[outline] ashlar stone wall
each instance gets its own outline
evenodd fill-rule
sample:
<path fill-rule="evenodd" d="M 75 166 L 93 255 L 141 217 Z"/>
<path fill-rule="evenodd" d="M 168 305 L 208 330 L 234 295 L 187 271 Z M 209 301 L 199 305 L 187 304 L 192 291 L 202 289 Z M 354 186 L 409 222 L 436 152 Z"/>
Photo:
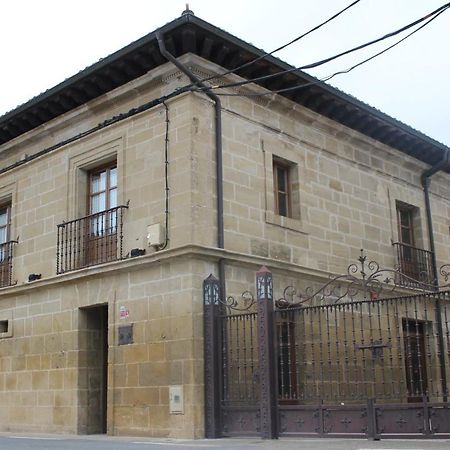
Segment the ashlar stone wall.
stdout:
<path fill-rule="evenodd" d="M 285 99 L 273 100 L 269 97 L 222 97 L 225 231 L 226 248 L 231 251 L 286 262 L 298 267 L 340 274 L 359 256 L 361 248 L 381 265 L 392 268 L 395 263 L 395 252 L 391 242 L 399 242 L 396 206 L 398 202 L 414 207 L 415 246 L 430 250 L 423 190 L 420 177 L 428 165 Z M 196 94 L 193 109 L 193 157 L 198 170 L 193 176 L 198 187 L 193 193 L 197 224 L 196 242 L 213 246 L 215 237 L 208 232 L 214 222 L 214 192 L 205 188 L 215 176 L 212 151 L 213 125 L 212 102 L 205 97 Z M 431 201 L 438 265 L 449 262 L 450 232 L 448 174 L 440 172 L 431 179 Z M 292 195 L 292 217 L 282 217 L 275 214 L 272 165 L 274 158 L 280 158 L 290 164 Z M 213 72 L 214 65 L 203 63 Z"/>
<path fill-rule="evenodd" d="M 147 246 L 147 226 L 165 222 L 165 192 L 164 163 L 166 112 L 164 104 L 117 123 L 0 175 L 0 200 L 12 202 L 11 238 L 19 237 L 14 253 L 13 278 L 18 284 L 0 290 L 0 320 L 9 322 L 8 332 L 0 335 L 0 428 L 5 431 L 93 432 L 102 425 L 102 418 L 91 411 L 102 408 L 106 391 L 106 427 L 109 434 L 185 437 L 203 437 L 203 376 L 202 281 L 211 273 L 217 274 L 217 259 L 226 258 L 227 292 L 232 296 L 253 288 L 255 271 L 264 263 L 276 273 L 279 287 L 294 279 L 321 281 L 343 272 L 359 255 L 361 247 L 383 266 L 393 267 L 395 259 L 391 241 L 398 241 L 396 201 L 417 207 L 417 244 L 429 250 L 428 233 L 420 175 L 426 165 L 286 100 L 237 97 L 223 98 L 223 134 L 225 250 L 217 251 L 216 180 L 213 103 L 199 93 L 185 93 L 167 102 L 169 118 L 169 240 L 167 248 L 157 252 Z M 117 159 L 119 204 L 130 204 L 124 215 L 124 255 L 134 248 L 146 248 L 147 255 L 56 276 L 56 224 L 85 215 L 87 174 L 92 167 Z M 185 77 L 168 64 L 0 147 L 1 166 L 5 167 L 129 109 L 188 83 Z M 432 178 L 431 199 L 439 263 L 449 262 L 450 196 L 447 173 Z M 274 157 L 289 162 L 292 184 L 293 215 L 288 218 L 275 215 L 272 166 Z M 107 379 L 105 392 L 101 363 L 102 323 L 91 310 L 102 311 L 107 307 Z M 184 414 L 169 414 L 169 387 L 183 386 Z M 192 55 L 184 55 L 182 60 L 199 75 L 215 72 L 219 68 Z M 118 346 L 121 326 L 133 325 L 133 343 Z M 43 279 L 30 283 L 26 280 L 31 273 L 41 274 Z"/>

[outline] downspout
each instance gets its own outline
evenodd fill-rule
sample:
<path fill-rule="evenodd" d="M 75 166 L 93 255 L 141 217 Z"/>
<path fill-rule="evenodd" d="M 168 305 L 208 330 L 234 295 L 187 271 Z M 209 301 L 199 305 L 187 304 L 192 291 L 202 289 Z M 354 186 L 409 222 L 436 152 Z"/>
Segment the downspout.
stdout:
<path fill-rule="evenodd" d="M 224 229 L 223 206 L 223 175 L 222 152 L 222 129 L 221 102 L 218 96 L 205 89 L 206 95 L 214 102 L 215 112 L 215 145 L 216 167 L 216 182 L 217 204 L 217 247 L 224 250 Z M 164 43 L 164 37 L 161 32 L 157 31 L 156 36 L 160 52 L 167 60 L 171 62 L 182 72 L 187 75 L 191 82 L 201 87 L 207 87 L 202 81 L 185 66 L 181 63 L 170 53 L 167 50 Z M 209 430 L 205 429 L 206 438 L 216 438 L 220 436 L 219 427 L 220 429 L 220 414 L 218 406 L 218 393 L 221 389 L 220 384 L 220 380 L 213 381 L 216 400 L 213 415 L 213 429 Z M 220 294 L 223 301 L 226 297 L 225 270 L 225 259 L 221 257 L 218 262 Z M 216 369 L 216 373 L 220 373 L 218 353 L 216 353 L 214 365 Z M 213 345 L 217 346 L 220 342 L 217 342 Z"/>
<path fill-rule="evenodd" d="M 205 94 L 214 102 L 215 110 L 215 144 L 216 166 L 216 181 L 217 203 L 217 247 L 224 250 L 224 229 L 223 206 L 223 175 L 222 152 L 222 129 L 221 102 L 218 96 L 206 89 Z M 187 67 L 178 61 L 172 54 L 168 52 L 165 46 L 163 34 L 157 30 L 156 35 L 160 52 L 166 59 L 172 63 L 181 71 L 186 74 L 192 83 L 204 88 L 209 87 L 204 83 Z M 225 262 L 223 258 L 220 258 L 218 263 L 219 267 L 219 276 L 222 298 L 225 298 Z"/>
<path fill-rule="evenodd" d="M 438 276 L 434 237 L 431 210 L 429 188 L 431 177 L 439 171 L 450 167 L 450 149 L 445 149 L 445 153 L 440 161 L 430 168 L 424 171 L 421 176 L 421 180 L 424 192 L 430 247 L 430 251 L 432 252 L 433 274 L 435 289 L 438 290 Z M 448 395 L 447 388 L 447 383 L 446 364 L 444 352 L 444 336 L 442 320 L 441 304 L 440 297 L 437 295 L 436 304 L 436 320 L 438 327 L 438 337 L 439 359 L 443 401 L 447 402 Z"/>
<path fill-rule="evenodd" d="M 438 284 L 437 262 L 436 258 L 435 249 L 435 245 L 430 201 L 429 190 L 430 181 L 431 177 L 439 171 L 444 169 L 450 166 L 450 149 L 445 149 L 445 153 L 440 161 L 430 168 L 424 171 L 421 176 L 421 180 L 424 192 L 427 221 L 429 239 L 430 249 L 432 253 L 433 271 L 434 284 Z"/>

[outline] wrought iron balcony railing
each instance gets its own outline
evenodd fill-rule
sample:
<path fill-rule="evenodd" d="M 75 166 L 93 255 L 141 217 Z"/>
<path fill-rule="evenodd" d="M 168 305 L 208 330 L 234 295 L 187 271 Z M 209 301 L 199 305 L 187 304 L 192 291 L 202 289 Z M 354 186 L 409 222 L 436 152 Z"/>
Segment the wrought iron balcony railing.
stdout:
<path fill-rule="evenodd" d="M 122 205 L 97 213 L 93 214 L 57 225 L 57 274 L 68 272 L 90 266 L 123 259 L 123 215 L 124 211 L 129 206 Z"/>
<path fill-rule="evenodd" d="M 433 253 L 430 251 L 418 248 L 398 242 L 393 244 L 396 252 L 397 262 L 399 272 L 397 282 L 400 285 L 412 287 L 422 287 L 426 285 L 430 286 L 434 284 L 435 271 L 434 268 Z"/>
<path fill-rule="evenodd" d="M 19 241 L 13 240 L 7 242 L 0 244 L 0 287 L 5 287 L 13 285 L 12 276 L 13 252 L 14 245 Z"/>

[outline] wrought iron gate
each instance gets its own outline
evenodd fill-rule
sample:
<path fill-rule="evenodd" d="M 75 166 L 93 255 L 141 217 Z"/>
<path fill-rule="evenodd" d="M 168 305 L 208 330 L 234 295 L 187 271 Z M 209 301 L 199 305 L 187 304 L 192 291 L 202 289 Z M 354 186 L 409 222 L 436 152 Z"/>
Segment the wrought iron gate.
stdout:
<path fill-rule="evenodd" d="M 244 292 L 242 296 L 242 304 L 230 296 L 226 301 L 221 301 L 219 281 L 211 275 L 204 282 L 204 318 L 205 360 L 205 421 L 206 437 L 211 438 L 222 436 L 258 436 L 260 432 L 260 350 L 258 346 L 260 341 L 258 334 L 258 313 L 254 309 L 254 303 L 252 295 L 248 292 Z"/>
<path fill-rule="evenodd" d="M 395 437 L 432 438 L 450 437 L 450 409 L 447 377 L 450 369 L 450 292 L 424 292 L 417 295 L 386 298 L 379 298 L 381 286 L 376 277 L 367 279 L 363 266 L 363 280 L 357 287 L 346 275 L 344 287 L 328 284 L 311 293 L 299 294 L 291 287 L 286 288 L 281 299 L 273 302 L 272 275 L 265 267 L 257 273 L 256 300 L 247 291 L 239 302 L 231 297 L 224 301 L 220 300 L 218 280 L 213 277 L 206 279 L 204 287 L 205 311 L 205 355 L 206 431 L 207 437 L 255 435 L 270 439 L 280 436 L 391 438 Z"/>
<path fill-rule="evenodd" d="M 448 318 L 450 299 L 448 291 L 437 294 L 423 294 L 415 296 L 298 307 L 275 311 L 278 355 L 278 383 L 279 435 L 369 437 L 441 437 L 450 434 L 450 407 L 447 403 L 448 393 L 446 375 L 449 365 L 449 343 Z M 443 318 L 445 342 L 443 348 L 437 318 L 439 304 Z"/>

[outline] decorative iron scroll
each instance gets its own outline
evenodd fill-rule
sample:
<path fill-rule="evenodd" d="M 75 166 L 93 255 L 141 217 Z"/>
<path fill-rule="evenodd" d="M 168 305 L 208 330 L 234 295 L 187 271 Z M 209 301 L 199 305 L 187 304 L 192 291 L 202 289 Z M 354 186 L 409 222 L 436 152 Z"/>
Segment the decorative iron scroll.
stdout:
<path fill-rule="evenodd" d="M 242 292 L 242 294 L 237 298 L 233 296 L 229 296 L 223 299 L 221 294 L 220 283 L 218 279 L 214 275 L 210 274 L 203 282 L 203 297 L 204 305 L 207 306 L 212 305 L 225 307 L 229 310 L 244 311 L 248 311 L 256 302 L 253 294 L 247 290 Z"/>
<path fill-rule="evenodd" d="M 227 296 L 225 300 L 219 299 L 219 303 L 231 310 L 240 311 L 249 311 L 256 302 L 254 296 L 249 290 L 242 292 L 242 294 L 238 297 L 231 296 Z"/>
<path fill-rule="evenodd" d="M 442 276 L 445 282 L 448 282 L 450 277 L 450 264 L 444 264 L 446 265 L 442 265 L 439 270 L 440 275 Z"/>
<path fill-rule="evenodd" d="M 286 308 L 310 304 L 314 301 L 322 303 L 327 302 L 334 304 L 341 301 L 370 300 L 377 300 L 384 292 L 393 293 L 397 288 L 410 286 L 422 291 L 433 291 L 450 287 L 450 282 L 439 286 L 434 280 L 430 280 L 426 273 L 419 272 L 414 278 L 402 272 L 399 266 L 389 269 L 381 268 L 377 262 L 372 260 L 368 262 L 362 248 L 357 263 L 353 263 L 348 266 L 347 273 L 332 278 L 319 288 L 307 287 L 303 292 L 299 292 L 294 286 L 287 286 L 283 292 L 283 296 L 276 301 L 276 307 L 281 308 Z M 440 273 L 446 282 L 450 280 L 450 263 L 440 267 Z"/>

